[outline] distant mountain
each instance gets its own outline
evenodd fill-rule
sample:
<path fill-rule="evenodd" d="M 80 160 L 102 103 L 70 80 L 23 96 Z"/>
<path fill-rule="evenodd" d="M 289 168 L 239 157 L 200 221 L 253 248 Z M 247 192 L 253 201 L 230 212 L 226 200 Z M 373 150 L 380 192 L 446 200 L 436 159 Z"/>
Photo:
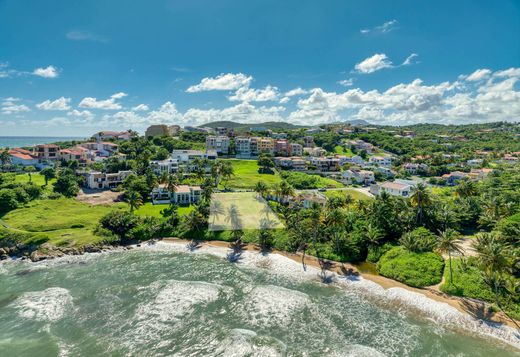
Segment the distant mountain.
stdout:
<path fill-rule="evenodd" d="M 345 124 L 355 126 L 364 126 L 371 125 L 370 123 L 365 120 L 357 119 L 352 120 L 338 121 L 331 123 L 327 123 L 330 124 Z"/>
<path fill-rule="evenodd" d="M 265 127 L 267 129 L 296 129 L 309 127 L 311 126 L 301 126 L 288 123 L 284 122 L 268 122 L 251 124 L 247 123 L 241 123 L 230 121 L 215 121 L 217 122 L 212 122 L 199 126 L 202 127 L 208 127 L 213 128 L 222 127 L 231 128 L 237 130 L 244 129 Z"/>

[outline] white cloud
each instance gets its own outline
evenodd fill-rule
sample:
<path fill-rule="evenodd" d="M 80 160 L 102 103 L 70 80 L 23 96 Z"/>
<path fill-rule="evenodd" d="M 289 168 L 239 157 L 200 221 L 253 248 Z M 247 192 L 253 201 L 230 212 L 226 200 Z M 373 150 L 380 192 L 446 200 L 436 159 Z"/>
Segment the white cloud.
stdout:
<path fill-rule="evenodd" d="M 520 68 L 508 68 L 510 69 L 498 71 L 494 73 L 494 76 L 499 77 L 520 77 Z"/>
<path fill-rule="evenodd" d="M 44 68 L 36 68 L 33 72 L 34 75 L 45 78 L 54 78 L 58 77 L 59 74 L 57 69 L 54 66 L 50 65 L 48 67 Z"/>
<path fill-rule="evenodd" d="M 278 99 L 279 92 L 277 87 L 267 86 L 263 89 L 254 89 L 242 87 L 237 90 L 234 95 L 230 96 L 229 99 L 231 101 L 254 102 L 270 101 L 274 101 Z"/>
<path fill-rule="evenodd" d="M 132 108 L 133 111 L 148 111 L 149 109 L 148 105 L 144 104 L 140 104 Z"/>
<path fill-rule="evenodd" d="M 1 110 L 3 114 L 15 114 L 23 112 L 29 112 L 30 108 L 24 104 L 20 104 L 18 105 L 12 102 L 8 101 L 2 103 Z"/>
<path fill-rule="evenodd" d="M 405 60 L 404 62 L 403 60 L 402 66 L 412 65 L 413 64 L 417 63 L 416 59 L 418 56 L 418 54 L 414 53 L 412 53 L 412 54 L 408 56 Z"/>
<path fill-rule="evenodd" d="M 124 92 L 120 92 L 112 95 L 109 99 L 103 100 L 98 100 L 93 97 L 87 97 L 83 98 L 81 102 L 79 103 L 79 107 L 84 108 L 96 109 L 111 110 L 118 110 L 122 108 L 121 104 L 115 101 L 128 95 Z"/>
<path fill-rule="evenodd" d="M 467 77 L 466 78 L 467 81 L 479 81 L 488 77 L 491 73 L 492 72 L 488 69 L 478 69 Z"/>
<path fill-rule="evenodd" d="M 45 100 L 45 101 L 36 105 L 37 108 L 43 110 L 61 110 L 61 111 L 70 109 L 70 105 L 69 104 L 71 100 L 70 98 L 61 97 L 53 101 L 49 100 Z"/>
<path fill-rule="evenodd" d="M 342 86 L 347 87 L 352 86 L 354 82 L 354 79 L 352 78 L 348 78 L 350 79 L 346 79 L 338 81 L 337 83 Z"/>
<path fill-rule="evenodd" d="M 309 93 L 309 91 L 305 90 L 300 87 L 298 87 L 289 91 L 284 94 L 285 97 L 290 97 L 295 96 L 304 95 Z"/>
<path fill-rule="evenodd" d="M 396 28 L 398 21 L 394 19 L 393 19 L 373 28 L 368 28 L 362 29 L 359 31 L 363 34 L 375 33 L 380 34 L 388 33 L 389 32 Z"/>
<path fill-rule="evenodd" d="M 90 111 L 86 110 L 80 111 L 75 109 L 67 113 L 67 115 L 75 117 L 82 118 L 88 120 L 93 118 L 94 116 Z"/>
<path fill-rule="evenodd" d="M 368 74 L 385 68 L 389 68 L 393 67 L 392 63 L 385 54 L 376 54 L 367 58 L 361 62 L 355 65 L 355 70 L 360 73 Z"/>
<path fill-rule="evenodd" d="M 243 87 L 248 87 L 253 79 L 251 76 L 247 76 L 241 73 L 234 74 L 230 73 L 225 74 L 223 73 L 215 77 L 209 77 L 203 78 L 199 84 L 191 86 L 185 91 L 191 93 L 206 91 L 219 90 L 228 90 L 226 91 L 236 90 Z"/>

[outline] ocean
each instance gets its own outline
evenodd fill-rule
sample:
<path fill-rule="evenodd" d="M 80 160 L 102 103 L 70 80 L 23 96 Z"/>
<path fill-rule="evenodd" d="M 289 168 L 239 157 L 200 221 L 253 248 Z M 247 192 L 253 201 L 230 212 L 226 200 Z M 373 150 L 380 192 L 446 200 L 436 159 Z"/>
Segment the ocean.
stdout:
<path fill-rule="evenodd" d="M 36 263 L 18 261 L 0 262 L 0 356 L 377 356 L 519 356 L 520 336 L 509 328 L 483 323 L 463 314 L 446 304 L 431 300 L 422 295 L 400 288 L 384 289 L 375 283 L 359 278 L 336 277 L 330 284 L 322 284 L 315 269 L 309 266 L 305 271 L 300 264 L 280 255 L 245 252 L 237 262 L 227 261 L 225 248 L 204 247 L 192 253 L 182 244 L 157 243 L 128 251 L 120 251 L 59 258 L 55 260 Z"/>
<path fill-rule="evenodd" d="M 84 140 L 86 138 L 78 137 L 56 137 L 22 136 L 0 136 L 0 148 L 28 147 L 40 144 L 52 143 L 62 141 L 80 140 Z"/>

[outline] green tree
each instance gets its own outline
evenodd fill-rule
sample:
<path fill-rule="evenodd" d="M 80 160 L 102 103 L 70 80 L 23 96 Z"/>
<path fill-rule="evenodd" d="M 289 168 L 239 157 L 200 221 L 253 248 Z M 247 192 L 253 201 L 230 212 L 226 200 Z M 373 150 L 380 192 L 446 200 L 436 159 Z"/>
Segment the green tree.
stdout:
<path fill-rule="evenodd" d="M 63 195 L 67 197 L 74 197 L 79 193 L 79 188 L 78 181 L 73 171 L 67 168 L 68 169 L 63 169 L 59 171 L 56 181 L 53 185 L 54 187 L 54 191 Z"/>
<path fill-rule="evenodd" d="M 417 223 L 421 225 L 424 224 L 425 218 L 425 213 L 426 209 L 430 206 L 432 202 L 429 191 L 426 185 L 422 183 L 418 183 L 411 195 L 410 200 L 413 207 L 415 207 L 417 216 Z"/>
<path fill-rule="evenodd" d="M 142 196 L 137 191 L 133 190 L 127 190 L 126 192 L 125 190 L 124 198 L 125 200 L 129 205 L 130 212 L 132 212 L 143 204 L 142 200 Z"/>
<path fill-rule="evenodd" d="M 8 149 L 3 149 L 5 150 L 0 151 L 0 162 L 2 166 L 3 167 L 7 165 L 11 164 L 11 157 L 9 153 Z"/>
<path fill-rule="evenodd" d="M 399 241 L 400 244 L 405 247 L 409 251 L 418 253 L 423 252 L 427 252 L 432 251 L 436 244 L 437 238 L 432 232 L 427 229 L 423 227 L 419 227 L 412 231 L 404 234 Z"/>
<path fill-rule="evenodd" d="M 49 181 L 54 178 L 56 177 L 56 172 L 54 168 L 52 167 L 46 167 L 40 171 L 40 174 L 44 176 L 45 182 L 45 186 L 47 186 Z"/>
<path fill-rule="evenodd" d="M 125 241 L 128 233 L 132 229 L 138 225 L 140 221 L 138 217 L 129 212 L 121 211 L 113 211 L 101 218 L 100 223 L 102 227 L 110 231 L 117 236 L 118 236 L 121 241 Z"/>
<path fill-rule="evenodd" d="M 449 267 L 450 279 L 450 284 L 453 284 L 452 257 L 452 252 L 456 252 L 462 254 L 464 253 L 462 247 L 458 241 L 458 236 L 457 232 L 451 229 L 447 229 L 440 232 L 439 235 L 437 245 L 437 250 L 442 254 L 448 254 Z"/>
<path fill-rule="evenodd" d="M 266 185 L 264 181 L 258 181 L 255 185 L 254 189 L 257 194 L 261 197 L 262 197 L 266 194 L 268 190 L 268 186 Z"/>

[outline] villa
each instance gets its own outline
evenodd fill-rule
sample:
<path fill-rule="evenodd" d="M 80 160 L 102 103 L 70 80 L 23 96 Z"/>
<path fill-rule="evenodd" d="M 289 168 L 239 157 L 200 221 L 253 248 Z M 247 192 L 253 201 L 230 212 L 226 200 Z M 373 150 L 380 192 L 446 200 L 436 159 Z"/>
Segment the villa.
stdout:
<path fill-rule="evenodd" d="M 84 174 L 85 180 L 85 184 L 88 188 L 93 189 L 106 189 L 115 188 L 119 185 L 131 174 L 134 172 L 127 170 L 129 171 L 120 171 L 116 173 L 105 173 L 98 171 L 94 171 L 88 172 Z"/>
<path fill-rule="evenodd" d="M 167 189 L 167 185 L 162 184 L 152 190 L 151 195 L 153 205 L 154 204 L 165 204 L 174 203 L 182 205 L 187 205 L 198 202 L 201 199 L 202 189 L 198 186 L 178 185 L 173 192 Z"/>

